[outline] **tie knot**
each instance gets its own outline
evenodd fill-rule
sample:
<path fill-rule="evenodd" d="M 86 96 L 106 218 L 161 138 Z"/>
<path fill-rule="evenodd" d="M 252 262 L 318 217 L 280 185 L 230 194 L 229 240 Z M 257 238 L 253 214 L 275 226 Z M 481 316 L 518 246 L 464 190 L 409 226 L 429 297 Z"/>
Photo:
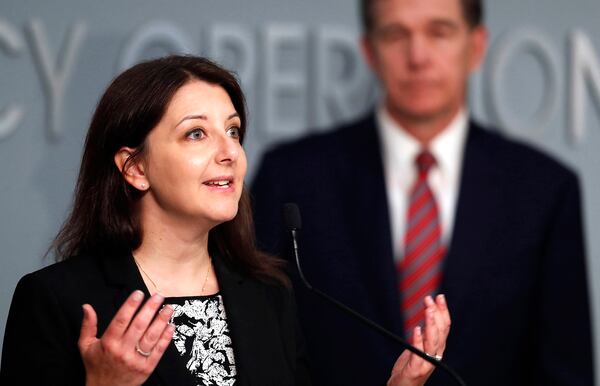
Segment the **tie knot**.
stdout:
<path fill-rule="evenodd" d="M 415 162 L 419 173 L 422 174 L 427 174 L 430 169 L 436 162 L 434 156 L 427 150 L 423 150 L 418 155 Z"/>

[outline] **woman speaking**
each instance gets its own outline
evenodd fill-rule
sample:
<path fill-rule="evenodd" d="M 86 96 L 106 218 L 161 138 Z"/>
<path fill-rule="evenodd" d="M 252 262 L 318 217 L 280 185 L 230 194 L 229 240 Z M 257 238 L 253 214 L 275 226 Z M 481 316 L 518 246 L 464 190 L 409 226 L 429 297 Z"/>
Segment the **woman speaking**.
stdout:
<path fill-rule="evenodd" d="M 96 108 L 86 139 L 72 210 L 52 245 L 59 262 L 22 278 L 17 286 L 10 309 L 4 340 L 0 383 L 4 385 L 218 385 L 310 385 L 307 360 L 296 319 L 293 295 L 280 261 L 256 250 L 249 199 L 244 187 L 246 160 L 242 144 L 246 131 L 245 101 L 235 76 L 206 59 L 188 56 L 171 56 L 136 65 L 118 76 L 107 89 Z M 425 329 L 416 328 L 412 338 L 414 345 L 430 353 L 442 355 L 450 323 L 444 297 L 426 298 L 427 315 Z M 434 368 L 409 352 L 403 352 L 391 373 L 389 385 L 422 385 Z"/>

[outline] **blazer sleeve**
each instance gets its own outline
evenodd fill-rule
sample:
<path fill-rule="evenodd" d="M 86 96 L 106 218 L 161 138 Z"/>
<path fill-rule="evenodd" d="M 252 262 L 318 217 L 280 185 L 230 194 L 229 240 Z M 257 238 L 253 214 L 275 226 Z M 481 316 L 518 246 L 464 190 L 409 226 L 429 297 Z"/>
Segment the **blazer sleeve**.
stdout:
<path fill-rule="evenodd" d="M 538 364 L 535 376 L 539 385 L 560 385 L 581 386 L 594 384 L 593 377 L 591 323 L 590 317 L 585 254 L 579 186 L 576 176 L 572 175 L 564 185 L 555 213 L 555 218 L 550 227 L 547 243 L 547 251 L 542 268 L 540 305 L 539 327 Z"/>
<path fill-rule="evenodd" d="M 69 320 L 64 310 L 64 304 L 59 301 L 54 289 L 61 284 L 55 283 L 34 273 L 27 275 L 20 280 L 14 293 L 6 325 L 0 372 L 0 385 L 19 385 L 23 386 L 44 384 L 60 386 L 81 385 L 85 384 L 85 375 L 81 358 L 77 346 L 78 332 L 73 320 Z"/>

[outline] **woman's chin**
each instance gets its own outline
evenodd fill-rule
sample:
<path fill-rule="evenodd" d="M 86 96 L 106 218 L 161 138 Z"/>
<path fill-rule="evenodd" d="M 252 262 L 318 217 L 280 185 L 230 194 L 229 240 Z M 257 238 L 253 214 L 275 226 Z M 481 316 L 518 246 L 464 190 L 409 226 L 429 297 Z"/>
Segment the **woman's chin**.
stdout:
<path fill-rule="evenodd" d="M 212 219 L 216 226 L 217 225 L 233 220 L 236 216 L 238 211 L 236 206 L 236 208 L 234 209 L 227 209 L 221 210 L 213 214 Z"/>

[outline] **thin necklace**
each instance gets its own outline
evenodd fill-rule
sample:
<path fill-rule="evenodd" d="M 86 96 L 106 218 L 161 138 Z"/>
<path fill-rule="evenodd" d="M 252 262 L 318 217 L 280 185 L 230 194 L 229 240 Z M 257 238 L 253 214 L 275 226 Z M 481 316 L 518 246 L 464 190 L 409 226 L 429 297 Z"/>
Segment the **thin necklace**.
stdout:
<path fill-rule="evenodd" d="M 160 293 L 160 291 L 158 287 L 155 282 L 150 276 L 142 267 L 138 261 L 134 256 L 134 261 L 141 272 L 142 272 L 155 288 L 156 292 Z M 209 257 L 209 263 L 206 272 L 204 281 L 202 286 L 201 289 L 200 295 L 203 295 L 204 291 L 212 264 L 212 260 L 210 256 Z"/>

